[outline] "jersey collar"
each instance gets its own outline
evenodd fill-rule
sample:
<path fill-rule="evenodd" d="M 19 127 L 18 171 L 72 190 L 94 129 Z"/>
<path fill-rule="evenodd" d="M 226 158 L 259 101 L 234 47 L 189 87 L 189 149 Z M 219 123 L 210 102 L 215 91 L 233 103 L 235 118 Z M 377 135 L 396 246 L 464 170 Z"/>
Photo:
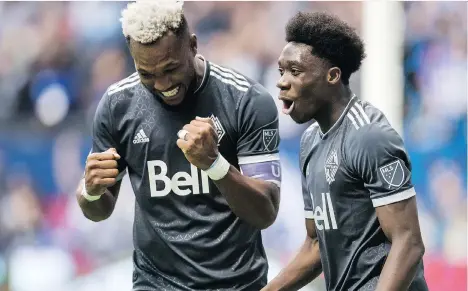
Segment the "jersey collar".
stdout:
<path fill-rule="evenodd" d="M 333 125 L 326 133 L 323 133 L 319 125 L 319 132 L 321 139 L 324 139 L 339 127 L 346 114 L 350 108 L 357 98 L 357 97 L 354 93 L 347 105 L 336 122 Z"/>
<path fill-rule="evenodd" d="M 204 56 L 200 55 L 198 55 L 196 56 L 202 59 L 203 59 L 205 67 L 204 71 L 204 75 L 203 76 L 202 81 L 199 86 L 194 92 L 194 94 L 195 94 L 201 91 L 205 86 L 207 82 L 209 74 L 210 67 L 209 63 Z"/>

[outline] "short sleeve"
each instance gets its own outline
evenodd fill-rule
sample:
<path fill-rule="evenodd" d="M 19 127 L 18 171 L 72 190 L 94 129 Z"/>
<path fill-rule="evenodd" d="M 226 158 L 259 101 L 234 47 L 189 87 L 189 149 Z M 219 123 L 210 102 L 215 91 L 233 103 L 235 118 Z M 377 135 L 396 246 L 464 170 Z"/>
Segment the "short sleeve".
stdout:
<path fill-rule="evenodd" d="M 261 85 L 257 84 L 249 89 L 241 98 L 237 107 L 238 115 L 238 128 L 239 136 L 237 144 L 237 152 L 239 160 L 239 165 L 261 162 L 279 160 L 278 149 L 280 141 L 278 125 L 278 111 L 271 95 Z"/>
<path fill-rule="evenodd" d="M 402 139 L 396 131 L 389 125 L 371 124 L 359 129 L 356 139 L 356 145 L 350 147 L 353 167 L 357 174 L 363 181 L 365 186 L 368 190 L 374 207 L 382 206 L 394 203 L 411 198 L 416 194 L 411 181 L 411 166 L 409 158 L 405 150 Z"/>
<path fill-rule="evenodd" d="M 119 145 L 116 141 L 114 134 L 113 119 L 110 110 L 109 97 L 106 92 L 101 99 L 97 107 L 92 125 L 92 146 L 91 153 L 103 152 L 111 148 L 115 148 L 119 154 Z M 119 176 L 116 178 L 120 179 L 124 176 L 127 165 L 123 157 L 122 153 L 120 153 L 122 158 L 117 161 L 118 163 Z"/>

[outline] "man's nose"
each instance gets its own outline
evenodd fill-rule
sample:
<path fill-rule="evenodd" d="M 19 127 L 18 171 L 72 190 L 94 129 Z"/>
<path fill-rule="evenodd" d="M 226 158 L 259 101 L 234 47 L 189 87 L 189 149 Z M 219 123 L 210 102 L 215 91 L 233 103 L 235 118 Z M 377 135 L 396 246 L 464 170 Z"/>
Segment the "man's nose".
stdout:
<path fill-rule="evenodd" d="M 155 78 L 154 89 L 155 89 L 162 92 L 166 91 L 172 87 L 173 86 L 172 79 L 170 76 L 163 76 Z"/>
<path fill-rule="evenodd" d="M 276 85 L 280 90 L 288 90 L 290 88 L 290 84 L 287 80 L 284 75 L 282 76 L 281 76 Z"/>

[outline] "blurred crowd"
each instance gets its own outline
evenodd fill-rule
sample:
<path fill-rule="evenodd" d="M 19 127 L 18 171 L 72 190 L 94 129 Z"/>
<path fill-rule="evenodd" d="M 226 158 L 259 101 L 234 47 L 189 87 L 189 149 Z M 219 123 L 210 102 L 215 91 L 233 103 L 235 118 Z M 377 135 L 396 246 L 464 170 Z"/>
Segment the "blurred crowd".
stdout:
<path fill-rule="evenodd" d="M 98 224 L 85 220 L 75 202 L 74 191 L 83 172 L 84 162 L 90 147 L 90 123 L 98 101 L 109 85 L 131 74 L 135 70 L 121 32 L 120 13 L 126 2 L 0 2 L 0 176 L 0 291 L 34 291 L 51 290 L 64 283 L 129 255 L 132 248 L 133 192 L 126 177 L 113 217 Z M 466 290 L 467 228 L 466 220 L 467 190 L 467 127 L 467 25 L 466 4 L 461 2 L 406 2 L 405 57 L 405 101 L 404 138 L 413 166 L 413 180 L 418 194 L 421 225 L 426 246 L 426 275 L 432 290 Z M 199 52 L 212 61 L 238 70 L 263 84 L 276 97 L 277 58 L 284 44 L 284 24 L 297 11 L 331 11 L 361 31 L 361 2 L 187 2 L 185 6 L 186 16 L 199 41 Z M 301 244 L 305 235 L 300 177 L 297 165 L 298 140 L 306 125 L 298 126 L 280 114 L 281 153 L 283 170 L 282 198 L 278 221 L 264 233 L 264 241 L 269 253 L 285 264 Z M 351 80 L 351 88 L 360 95 L 359 72 Z"/>

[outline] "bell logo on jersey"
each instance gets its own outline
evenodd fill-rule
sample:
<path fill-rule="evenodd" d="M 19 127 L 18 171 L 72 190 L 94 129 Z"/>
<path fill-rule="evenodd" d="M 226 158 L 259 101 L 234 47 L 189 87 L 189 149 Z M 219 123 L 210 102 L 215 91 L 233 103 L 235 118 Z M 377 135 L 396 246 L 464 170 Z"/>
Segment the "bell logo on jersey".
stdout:
<path fill-rule="evenodd" d="M 331 199 L 330 193 L 321 193 L 322 201 L 322 206 L 316 206 L 314 210 L 314 218 L 317 229 L 322 230 L 338 229 L 337 223 L 336 221 L 334 209 Z M 331 222 L 331 227 L 329 226 Z"/>
<path fill-rule="evenodd" d="M 151 197 L 160 197 L 168 195 L 171 191 L 178 195 L 183 196 L 191 194 L 201 194 L 199 193 L 208 194 L 209 192 L 209 179 L 206 173 L 198 170 L 195 166 L 191 165 L 191 173 L 183 172 L 181 171 L 174 174 L 171 179 L 167 175 L 168 168 L 165 162 L 160 160 L 147 161 L 149 183 L 150 183 Z M 157 187 L 157 182 L 159 181 L 163 182 L 165 188 L 158 190 Z M 201 172 L 201 186 L 200 188 L 199 176 L 199 172 Z M 184 189 L 180 189 L 181 186 L 192 186 Z M 160 171 L 155 171 L 157 167 Z"/>

